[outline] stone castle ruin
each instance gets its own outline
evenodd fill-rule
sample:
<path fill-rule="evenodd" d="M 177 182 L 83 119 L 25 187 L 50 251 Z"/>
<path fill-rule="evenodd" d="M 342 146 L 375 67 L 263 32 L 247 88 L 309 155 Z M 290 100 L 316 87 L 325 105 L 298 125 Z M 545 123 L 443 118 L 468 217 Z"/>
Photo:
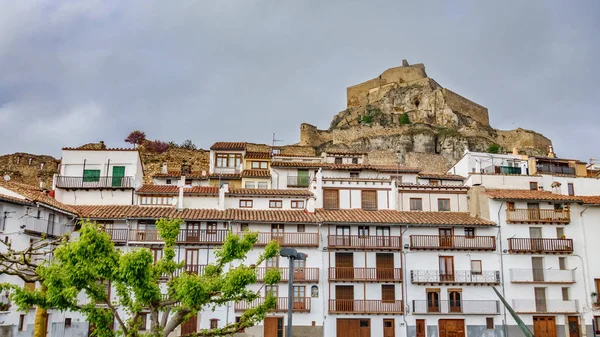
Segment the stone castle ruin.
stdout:
<path fill-rule="evenodd" d="M 521 128 L 508 131 L 496 130 L 490 126 L 487 108 L 443 87 L 427 75 L 424 64 L 409 65 L 405 59 L 402 66 L 388 69 L 376 78 L 347 88 L 347 108 L 335 115 L 328 130 L 320 130 L 309 124 L 301 124 L 300 146 L 316 147 L 318 152 L 340 149 L 369 152 L 371 161 L 376 160 L 383 164 L 394 164 L 398 162 L 407 165 L 425 167 L 429 166 L 431 171 L 442 171 L 461 157 L 465 150 L 478 151 L 486 151 L 491 144 L 497 144 L 506 152 L 512 152 L 515 148 L 521 153 L 533 155 L 547 154 L 551 141 L 539 133 Z"/>

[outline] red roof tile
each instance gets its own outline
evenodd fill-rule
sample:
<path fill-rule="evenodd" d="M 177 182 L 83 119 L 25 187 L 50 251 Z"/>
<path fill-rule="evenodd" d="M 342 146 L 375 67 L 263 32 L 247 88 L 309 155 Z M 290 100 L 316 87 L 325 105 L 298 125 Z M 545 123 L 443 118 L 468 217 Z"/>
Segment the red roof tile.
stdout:
<path fill-rule="evenodd" d="M 584 202 L 582 203 L 589 204 L 600 205 L 600 196 L 579 196 L 579 198 Z"/>
<path fill-rule="evenodd" d="M 179 187 L 174 185 L 144 185 L 138 189 L 135 193 L 142 194 L 148 193 L 157 194 L 179 194 Z M 188 195 L 191 194 L 218 194 L 220 188 L 216 186 L 192 186 L 190 187 L 184 187 L 184 194 Z"/>
<path fill-rule="evenodd" d="M 158 173 L 154 175 L 153 174 L 153 178 L 174 178 L 178 179 L 182 177 L 181 171 L 170 171 L 167 173 Z M 200 173 L 192 173 L 185 175 L 186 179 L 208 179 L 208 174 L 204 176 L 199 172 Z"/>
<path fill-rule="evenodd" d="M 13 192 L 21 195 L 27 200 L 31 202 L 43 204 L 60 210 L 69 213 L 73 214 L 77 214 L 77 210 L 71 206 L 62 203 L 53 198 L 37 187 L 20 183 L 0 181 L 0 187 L 2 187 L 12 191 Z"/>
<path fill-rule="evenodd" d="M 398 224 L 456 225 L 481 225 L 492 226 L 496 223 L 484 219 L 473 217 L 464 212 L 402 212 L 391 210 L 368 211 L 360 209 L 331 210 L 318 209 L 315 214 L 323 223 L 375 223 Z"/>
<path fill-rule="evenodd" d="M 516 200 L 530 200 L 553 201 L 569 201 L 574 202 L 581 201 L 581 197 L 571 196 L 553 193 L 548 191 L 530 190 L 508 189 L 488 189 L 483 192 L 489 196 L 493 199 Z"/>
<path fill-rule="evenodd" d="M 252 189 L 240 188 L 238 189 L 230 188 L 228 195 L 233 196 L 283 196 L 306 197 L 311 197 L 312 193 L 307 190 L 297 189 Z"/>
<path fill-rule="evenodd" d="M 266 169 L 252 169 L 248 170 L 244 170 L 241 175 L 244 178 L 252 177 L 255 178 L 270 178 L 271 176 L 270 171 Z"/>
<path fill-rule="evenodd" d="M 246 148 L 247 143 L 243 142 L 216 142 L 209 148 L 212 150 L 220 150 L 239 151 L 244 151 Z"/>
<path fill-rule="evenodd" d="M 300 223 L 315 223 L 316 221 L 314 214 L 310 214 L 303 210 L 254 210 L 230 209 L 228 211 L 230 218 L 236 221 L 242 221 L 273 222 Z"/>
<path fill-rule="evenodd" d="M 418 175 L 419 178 L 428 179 L 451 180 L 464 181 L 465 177 L 458 175 L 442 174 L 422 173 Z"/>
<path fill-rule="evenodd" d="M 347 164 L 340 164 L 317 162 L 294 162 L 280 161 L 276 161 L 271 164 L 272 167 L 287 167 L 318 168 L 324 168 L 334 170 L 371 170 L 383 172 L 418 173 L 421 169 L 410 167 L 400 166 L 378 165 Z"/>
<path fill-rule="evenodd" d="M 133 151 L 138 152 L 138 149 L 126 148 L 77 148 L 69 147 L 65 147 L 61 149 L 64 151 L 113 151 Z"/>
<path fill-rule="evenodd" d="M 230 174 L 226 173 L 215 173 L 207 176 L 210 179 L 214 179 L 233 180 L 240 180 L 243 178 L 242 177 L 241 173 L 234 173 Z"/>
<path fill-rule="evenodd" d="M 245 157 L 245 159 L 270 159 L 270 153 L 266 152 L 246 152 Z"/>

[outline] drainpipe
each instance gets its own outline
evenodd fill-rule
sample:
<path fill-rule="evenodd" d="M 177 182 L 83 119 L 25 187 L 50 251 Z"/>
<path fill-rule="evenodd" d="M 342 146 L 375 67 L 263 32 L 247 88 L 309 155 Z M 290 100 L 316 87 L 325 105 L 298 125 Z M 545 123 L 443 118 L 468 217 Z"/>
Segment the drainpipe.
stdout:
<path fill-rule="evenodd" d="M 401 247 L 401 263 L 403 278 L 402 287 L 404 307 L 402 318 L 403 320 L 406 332 L 406 336 L 409 336 L 408 326 L 406 318 L 407 312 L 406 313 L 407 303 L 407 292 L 406 287 L 405 285 L 407 281 L 406 274 L 406 267 L 405 263 L 406 259 L 404 248 L 405 247 Z M 401 237 L 403 237 L 405 232 L 408 230 L 408 225 L 406 225 L 406 229 L 402 230 Z"/>
<path fill-rule="evenodd" d="M 502 241 L 502 233 L 500 225 L 500 214 L 504 203 L 501 203 L 497 213 L 497 217 L 499 226 L 498 231 L 498 236 L 500 253 L 501 273 L 502 296 L 506 299 L 505 290 L 505 285 L 504 268 L 503 259 L 504 257 Z M 504 336 L 508 336 L 506 305 L 503 308 L 503 322 Z"/>
<path fill-rule="evenodd" d="M 583 213 L 588 210 L 591 206 L 587 206 L 580 212 L 579 216 L 580 224 L 582 231 L 581 231 L 583 246 L 584 257 L 577 255 L 580 259 L 583 267 L 584 283 L 586 303 L 587 307 L 591 311 L 593 306 L 590 302 L 590 295 L 591 293 L 589 289 L 588 280 L 589 275 L 585 275 L 589 272 L 589 262 L 587 254 L 586 235 L 584 222 Z M 582 319 L 580 324 L 582 325 L 582 336 L 585 337 L 587 333 L 585 322 L 583 314 L 582 315 Z"/>

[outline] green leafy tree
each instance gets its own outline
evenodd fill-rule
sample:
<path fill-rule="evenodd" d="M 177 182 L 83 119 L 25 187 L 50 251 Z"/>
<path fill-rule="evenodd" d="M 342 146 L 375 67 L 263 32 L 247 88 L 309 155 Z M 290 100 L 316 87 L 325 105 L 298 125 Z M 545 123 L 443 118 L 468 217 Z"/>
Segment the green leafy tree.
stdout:
<path fill-rule="evenodd" d="M 177 219 L 163 219 L 155 221 L 160 237 L 164 240 L 163 257 L 154 264 L 152 252 L 144 248 L 126 251 L 121 251 L 115 248 L 108 234 L 100 230 L 95 223 L 83 222 L 79 238 L 63 243 L 54 250 L 54 258 L 50 263 L 37 267 L 46 291 L 29 291 L 13 285 L 11 297 L 20 309 L 36 306 L 82 312 L 95 328 L 94 336 L 111 337 L 116 334 L 110 329 L 114 319 L 125 337 L 141 336 L 139 329 L 142 322 L 142 315 L 149 313 L 151 329 L 143 335 L 155 337 L 166 337 L 189 318 L 204 310 L 211 310 L 232 301 L 253 301 L 260 297 L 260 291 L 252 291 L 246 287 L 257 282 L 255 266 L 267 259 L 278 255 L 280 246 L 274 241 L 267 245 L 255 264 L 248 266 L 241 264 L 258 239 L 257 233 L 245 233 L 243 237 L 230 233 L 225 240 L 222 247 L 215 251 L 216 262 L 206 266 L 200 275 L 185 272 L 183 262 L 175 262 L 175 245 L 182 221 Z M 244 312 L 239 321 L 220 328 L 200 331 L 196 336 L 216 336 L 229 335 L 258 323 L 263 320 L 268 310 L 275 308 L 276 298 L 269 294 L 262 303 Z M 277 284 L 281 277 L 277 268 L 267 272 L 264 278 L 264 285 Z M 111 284 L 116 290 L 116 299 L 110 300 L 105 284 Z M 85 294 L 88 300 L 84 301 L 78 300 L 80 294 Z"/>
<path fill-rule="evenodd" d="M 399 119 L 399 123 L 403 125 L 410 124 L 411 124 L 411 122 L 407 113 L 405 112 L 401 114 Z"/>
<path fill-rule="evenodd" d="M 487 151 L 488 153 L 497 154 L 499 153 L 501 148 L 500 145 L 496 144 L 497 143 L 493 143 L 489 145 Z"/>

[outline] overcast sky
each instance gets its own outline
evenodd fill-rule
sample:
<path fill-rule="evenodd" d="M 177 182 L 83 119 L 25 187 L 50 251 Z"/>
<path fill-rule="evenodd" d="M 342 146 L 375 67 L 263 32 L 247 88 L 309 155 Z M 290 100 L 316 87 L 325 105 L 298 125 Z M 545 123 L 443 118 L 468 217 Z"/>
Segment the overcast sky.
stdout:
<path fill-rule="evenodd" d="M 125 146 L 123 139 L 134 129 L 144 130 L 149 138 L 180 142 L 188 138 L 204 149 L 217 141 L 241 141 L 270 143 L 273 132 L 287 144 L 298 142 L 300 123 L 305 122 L 327 129 L 334 114 L 345 108 L 345 88 L 377 76 L 387 68 L 400 65 L 404 57 L 411 63 L 425 63 L 428 75 L 442 85 L 488 108 L 492 126 L 502 129 L 525 128 L 536 130 L 553 140 L 558 156 L 586 160 L 600 157 L 600 104 L 600 1 L 411 1 L 338 1 L 251 1 L 132 1 L 58 1 L 0 0 L 0 153 L 27 152 L 60 156 L 60 148 L 104 140 L 110 147 Z"/>

